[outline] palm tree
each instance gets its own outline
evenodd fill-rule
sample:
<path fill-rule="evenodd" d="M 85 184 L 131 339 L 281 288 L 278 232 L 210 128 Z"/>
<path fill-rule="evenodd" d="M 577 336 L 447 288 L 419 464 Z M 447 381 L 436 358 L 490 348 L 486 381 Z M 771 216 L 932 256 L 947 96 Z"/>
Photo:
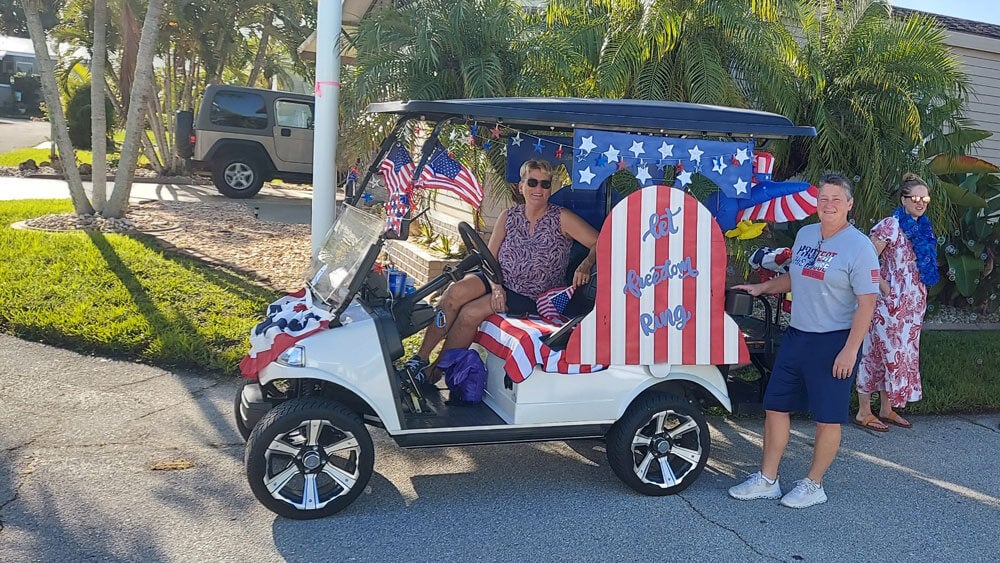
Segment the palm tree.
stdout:
<path fill-rule="evenodd" d="M 107 217 L 122 217 L 126 209 L 138 157 L 140 136 L 145 136 L 145 113 L 147 100 L 152 93 L 153 79 L 153 61 L 159 24 L 166 0 L 151 0 L 147 9 L 139 42 L 134 79 L 132 85 L 126 121 L 126 130 L 119 163 L 115 178 L 114 188 L 103 213 Z"/>
<path fill-rule="evenodd" d="M 825 170 L 839 170 L 855 178 L 855 216 L 862 229 L 884 213 L 889 190 L 907 170 L 921 171 L 921 148 L 925 138 L 947 139 L 946 132 L 960 130 L 968 125 L 960 116 L 967 93 L 967 81 L 950 49 L 944 44 L 944 31 L 930 18 L 914 14 L 903 20 L 895 19 L 887 2 L 868 0 L 826 0 L 801 4 L 795 18 L 804 36 L 794 67 L 796 98 L 793 104 L 773 98 L 762 100 L 763 109 L 791 108 L 782 112 L 797 122 L 817 127 L 817 138 L 792 140 L 787 161 L 778 171 L 783 175 L 801 174 L 814 179 Z"/>
<path fill-rule="evenodd" d="M 556 61 L 550 66 L 551 74 L 568 83 L 569 95 L 576 85 L 582 95 L 682 101 L 744 107 L 761 97 L 761 89 L 781 89 L 789 83 L 790 64 L 795 54 L 794 38 L 781 21 L 781 14 L 795 6 L 792 0 L 762 0 L 749 3 L 744 0 L 560 0 L 550 3 L 545 18 L 550 27 L 545 39 L 547 45 L 554 46 L 563 62 Z"/>
<path fill-rule="evenodd" d="M 55 145 L 58 147 L 74 208 L 78 214 L 93 214 L 94 210 L 84 190 L 81 178 L 75 162 L 75 154 L 69 137 L 65 114 L 60 100 L 54 65 L 49 53 L 44 29 L 39 14 L 38 0 L 21 0 L 29 33 L 31 37 L 40 74 L 43 92 L 52 124 Z"/>
<path fill-rule="evenodd" d="M 92 170 L 92 202 L 97 211 L 102 211 L 106 202 L 107 148 L 107 120 L 105 100 L 105 67 L 107 52 L 107 0 L 94 0 L 93 16 L 93 27 L 94 39 L 91 62 L 91 84 Z"/>
<path fill-rule="evenodd" d="M 519 4 L 512 0 L 417 0 L 398 8 L 386 7 L 361 22 L 354 42 L 358 53 L 351 91 L 346 93 L 349 113 L 356 114 L 372 102 L 396 99 L 436 99 L 501 96 L 509 95 L 517 91 L 528 51 L 536 49 L 527 36 L 526 17 Z"/>

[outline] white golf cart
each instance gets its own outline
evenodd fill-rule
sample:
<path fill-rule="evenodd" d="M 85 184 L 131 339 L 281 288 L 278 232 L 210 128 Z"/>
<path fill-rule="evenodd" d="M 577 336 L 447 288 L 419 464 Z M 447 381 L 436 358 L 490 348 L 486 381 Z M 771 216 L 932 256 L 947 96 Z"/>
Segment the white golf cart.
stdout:
<path fill-rule="evenodd" d="M 730 365 L 748 363 L 752 352 L 731 313 L 746 314 L 747 295 L 726 299 L 726 250 L 723 235 L 710 210 L 685 189 L 684 164 L 710 178 L 709 155 L 722 183 L 728 165 L 740 184 L 753 140 L 815 134 L 811 127 L 796 127 L 786 118 L 769 113 L 669 102 L 556 99 L 492 99 L 374 104 L 369 111 L 398 114 L 400 119 L 361 184 L 360 195 L 403 130 L 417 121 L 435 123 L 428 147 L 448 124 L 487 124 L 507 139 L 508 158 L 516 157 L 514 145 L 554 143 L 572 182 L 553 194 L 552 202 L 566 205 L 599 228 L 598 260 L 590 283 L 573 296 L 578 308 L 568 322 L 556 327 L 534 318 L 491 317 L 481 325 L 475 348 L 485 355 L 488 379 L 482 403 L 471 406 L 450 406 L 448 389 L 413 384 L 393 366 L 404 354 L 402 340 L 433 323 L 435 312 L 425 299 L 472 270 L 481 269 L 491 280 L 502 281 L 500 268 L 481 237 L 466 223 L 458 226 L 469 255 L 459 264 L 406 297 L 392 298 L 384 275 L 373 269 L 387 237 L 382 220 L 348 204 L 339 215 L 307 280 L 322 329 L 293 342 L 243 386 L 235 405 L 237 426 L 248 440 L 245 452 L 246 475 L 255 497 L 276 514 L 297 519 L 325 517 L 346 507 L 362 492 L 373 472 L 374 452 L 367 425 L 382 427 L 403 448 L 604 438 L 610 467 L 625 484 L 644 495 L 671 495 L 696 481 L 710 455 L 710 434 L 701 408 L 710 404 L 732 409 L 726 374 Z M 634 165 L 678 169 L 677 187 L 651 184 L 623 197 L 602 181 L 626 160 L 599 156 L 594 134 L 612 144 L 633 137 Z M 667 147 L 687 148 L 695 138 L 694 153 L 668 157 Z M 426 148 L 413 173 L 418 178 L 433 152 Z M 410 220 L 403 220 L 402 234 L 405 238 Z M 641 158 L 657 148 L 657 158 Z M 705 154 L 705 168 L 694 157 Z"/>

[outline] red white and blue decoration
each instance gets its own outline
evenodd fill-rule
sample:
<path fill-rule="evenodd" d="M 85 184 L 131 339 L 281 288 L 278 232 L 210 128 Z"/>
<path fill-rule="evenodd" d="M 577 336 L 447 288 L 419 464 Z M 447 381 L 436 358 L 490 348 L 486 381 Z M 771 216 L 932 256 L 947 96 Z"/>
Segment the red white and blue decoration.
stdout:
<path fill-rule="evenodd" d="M 547 136 L 533 136 L 529 138 L 520 132 L 507 137 L 507 161 L 506 178 L 508 182 L 515 183 L 520 182 L 520 168 L 524 162 L 531 159 L 548 161 L 554 169 L 562 165 L 568 170 L 573 170 L 573 153 L 571 145 L 573 139 L 569 137 Z"/>
<path fill-rule="evenodd" d="M 796 182 L 792 181 L 776 182 L 772 180 L 774 157 L 770 153 L 759 152 L 754 155 L 753 162 L 754 172 L 748 198 L 737 199 L 722 191 L 714 193 L 705 199 L 705 204 L 715 217 L 723 230 L 728 231 L 735 229 L 739 221 L 764 221 L 777 223 L 803 219 L 816 212 L 818 189 L 807 182 Z"/>
<path fill-rule="evenodd" d="M 551 289 L 543 293 L 536 298 L 536 307 L 539 315 L 542 319 L 551 324 L 561 325 L 566 323 L 569 319 L 563 315 L 576 290 L 576 286 L 568 286 Z"/>
<path fill-rule="evenodd" d="M 441 189 L 453 192 L 470 205 L 477 209 L 481 204 L 484 196 L 483 188 L 473 173 L 465 166 L 454 159 L 443 145 L 438 143 L 420 175 L 420 187 L 430 189 Z"/>
<path fill-rule="evenodd" d="M 740 199 L 749 197 L 752 168 L 753 142 L 727 142 L 698 139 L 685 139 L 581 129 L 575 129 L 574 141 L 573 188 L 596 190 L 606 177 L 621 169 L 631 170 L 642 187 L 662 184 L 666 175 L 663 170 L 668 166 L 674 169 L 669 176 L 675 178 L 675 186 L 683 189 L 691 183 L 693 174 L 700 174 L 713 182 L 730 198 Z"/>
<path fill-rule="evenodd" d="M 603 370 L 606 366 L 591 364 L 579 364 L 566 361 L 564 351 L 551 349 L 542 342 L 542 338 L 559 329 L 559 325 L 549 324 L 539 319 L 507 317 L 502 315 L 493 314 L 483 321 L 474 341 L 484 347 L 487 351 L 503 360 L 506 373 L 516 383 L 524 382 L 538 365 L 544 372 L 571 374 L 591 373 Z"/>
<path fill-rule="evenodd" d="M 595 307 L 581 322 L 570 337 L 561 361 L 574 365 L 649 365 L 663 363 L 678 365 L 715 365 L 748 363 L 749 355 L 739 327 L 725 311 L 724 300 L 727 258 L 723 234 L 710 212 L 689 193 L 666 186 L 656 186 L 633 192 L 614 207 L 599 233 L 597 259 L 599 275 Z"/>
<path fill-rule="evenodd" d="M 408 151 L 402 144 L 397 142 L 391 148 L 380 165 L 380 172 L 383 176 L 385 185 L 387 189 L 386 214 L 386 230 L 400 231 L 402 219 L 410 210 L 415 165 Z"/>
<path fill-rule="evenodd" d="M 268 308 L 266 318 L 255 326 L 250 333 L 250 353 L 238 364 L 243 377 L 253 380 L 257 379 L 259 371 L 279 357 L 281 353 L 298 341 L 318 331 L 328 328 L 332 315 L 329 311 L 314 306 L 312 293 L 307 287 L 272 302 Z"/>

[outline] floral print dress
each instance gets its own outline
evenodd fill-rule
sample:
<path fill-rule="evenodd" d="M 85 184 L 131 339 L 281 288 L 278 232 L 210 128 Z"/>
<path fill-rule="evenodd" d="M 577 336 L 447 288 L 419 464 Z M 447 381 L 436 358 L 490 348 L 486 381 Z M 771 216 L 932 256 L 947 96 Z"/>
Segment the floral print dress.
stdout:
<path fill-rule="evenodd" d="M 922 389 L 919 368 L 919 341 L 927 300 L 927 288 L 921 281 L 912 245 L 900 228 L 896 218 L 888 217 L 879 222 L 871 231 L 871 237 L 887 242 L 882 254 L 881 276 L 889 284 L 889 295 L 879 294 L 870 329 L 864 341 L 857 382 L 858 392 L 867 394 L 884 391 L 883 401 L 888 399 L 897 409 L 922 398 Z"/>

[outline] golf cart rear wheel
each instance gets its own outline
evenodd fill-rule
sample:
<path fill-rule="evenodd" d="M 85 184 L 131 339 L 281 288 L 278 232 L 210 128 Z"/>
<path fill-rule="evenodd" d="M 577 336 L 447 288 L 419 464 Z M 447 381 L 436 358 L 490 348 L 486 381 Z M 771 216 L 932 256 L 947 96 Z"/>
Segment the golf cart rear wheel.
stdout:
<path fill-rule="evenodd" d="M 374 459 L 374 448 L 370 435 L 359 416 L 340 403 L 322 398 L 300 398 L 288 401 L 269 411 L 254 428 L 245 448 L 245 465 L 249 485 L 257 499 L 270 510 L 281 516 L 292 519 L 310 519 L 326 517 L 347 507 L 364 489 L 372 474 Z"/>
<path fill-rule="evenodd" d="M 653 393 L 640 398 L 632 404 L 621 419 L 612 427 L 606 438 L 609 464 L 617 476 L 629 487 L 642 494 L 656 496 L 675 494 L 682 491 L 697 479 L 710 456 L 710 434 L 704 415 L 689 401 L 664 393 Z"/>

